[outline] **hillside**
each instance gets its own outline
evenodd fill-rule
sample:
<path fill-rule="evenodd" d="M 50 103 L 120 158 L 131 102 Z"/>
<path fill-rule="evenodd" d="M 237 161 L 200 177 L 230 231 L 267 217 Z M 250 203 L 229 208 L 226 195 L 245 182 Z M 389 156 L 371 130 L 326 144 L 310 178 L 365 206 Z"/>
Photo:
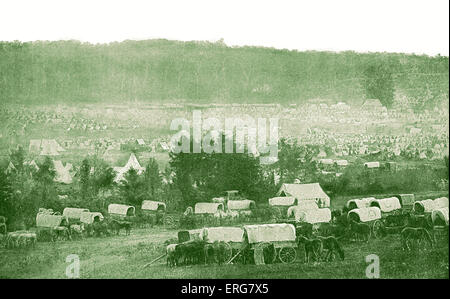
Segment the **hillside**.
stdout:
<path fill-rule="evenodd" d="M 94 45 L 72 41 L 19 43 L 0 42 L 0 101 L 30 104 L 59 103 L 143 101 L 164 103 L 179 100 L 190 102 L 216 102 L 279 103 L 283 104 L 296 103 L 315 98 L 351 101 L 361 100 L 365 97 L 364 72 L 368 67 L 381 65 L 391 73 L 396 94 L 430 102 L 437 99 L 448 99 L 449 70 L 448 57 L 434 57 L 387 53 L 321 52 L 302 52 L 253 47 L 228 47 L 221 43 L 197 42 L 182 42 L 162 40 L 148 40 Z"/>

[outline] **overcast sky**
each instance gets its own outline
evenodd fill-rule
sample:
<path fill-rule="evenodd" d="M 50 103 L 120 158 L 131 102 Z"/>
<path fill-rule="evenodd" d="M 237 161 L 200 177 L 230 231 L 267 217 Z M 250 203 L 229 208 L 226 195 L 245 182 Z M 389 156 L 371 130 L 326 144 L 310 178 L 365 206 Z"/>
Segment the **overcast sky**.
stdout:
<path fill-rule="evenodd" d="M 303 50 L 330 50 L 334 51 L 351 50 L 362 52 L 375 51 L 400 52 L 449 56 L 449 0 L 315 0 L 303 1 L 227 0 L 223 1 L 205 0 L 176 0 L 148 1 L 128 0 L 124 1 L 66 0 L 0 0 L 0 40 L 5 41 L 19 40 L 23 41 L 73 39 L 95 43 L 104 43 L 129 39 L 139 39 L 162 38 L 174 40 L 202 40 L 215 41 L 223 38 L 227 45 L 250 45 Z"/>

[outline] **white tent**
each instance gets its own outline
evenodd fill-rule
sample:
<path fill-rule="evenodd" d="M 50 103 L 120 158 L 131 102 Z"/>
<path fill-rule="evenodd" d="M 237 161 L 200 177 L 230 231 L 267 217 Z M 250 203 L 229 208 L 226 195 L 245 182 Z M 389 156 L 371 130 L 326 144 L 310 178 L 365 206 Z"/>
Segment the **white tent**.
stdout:
<path fill-rule="evenodd" d="M 31 139 L 29 143 L 29 149 L 28 149 L 31 154 L 39 154 L 41 151 L 41 140 L 39 139 Z"/>
<path fill-rule="evenodd" d="M 292 206 L 297 204 L 297 200 L 295 197 L 289 196 L 285 196 L 287 197 L 278 197 L 270 198 L 269 201 L 269 205 L 272 206 Z"/>
<path fill-rule="evenodd" d="M 295 218 L 296 222 L 301 222 L 313 224 L 320 223 L 327 223 L 331 221 L 331 210 L 328 208 L 323 208 L 321 209 L 314 209 L 304 210 L 299 212 L 295 215 L 296 217 Z"/>
<path fill-rule="evenodd" d="M 301 200 L 313 200 L 318 204 L 319 208 L 330 207 L 330 199 L 327 194 L 326 194 L 318 183 L 313 183 L 309 184 L 283 184 L 277 194 L 277 196 L 290 196 L 295 198 L 300 201 Z"/>
<path fill-rule="evenodd" d="M 84 212 L 89 212 L 89 210 L 88 209 L 80 208 L 72 208 L 66 207 L 63 211 L 63 216 L 66 216 L 69 220 L 72 219 L 80 220 L 81 214 Z"/>
<path fill-rule="evenodd" d="M 296 241 L 296 234 L 295 227 L 291 224 L 263 224 L 261 225 L 245 225 L 244 228 L 246 232 L 249 244 L 264 242 L 291 241 Z"/>
<path fill-rule="evenodd" d="M 195 214 L 214 214 L 218 212 L 224 212 L 224 205 L 221 203 L 215 203 L 201 202 L 195 204 L 194 211 Z"/>
<path fill-rule="evenodd" d="M 55 139 L 42 139 L 41 144 L 41 150 L 40 155 L 44 155 L 53 156 L 59 155 L 60 150 L 61 151 L 65 151 L 65 149 L 60 146 L 56 141 Z"/>
<path fill-rule="evenodd" d="M 66 167 L 62 164 L 61 160 L 60 160 L 53 161 L 53 162 L 56 173 L 56 175 L 54 181 L 57 182 L 68 184 L 72 183 L 72 177 L 67 166 L 69 165 L 66 165 Z"/>
<path fill-rule="evenodd" d="M 117 173 L 117 174 L 114 180 L 116 183 L 120 183 L 124 178 L 125 174 L 132 168 L 136 170 L 139 175 L 143 173 L 145 169 L 145 168 L 140 165 L 134 153 L 131 153 L 131 154 L 125 166 L 123 167 L 113 167 L 113 168 Z"/>
<path fill-rule="evenodd" d="M 389 197 L 391 198 L 376 199 L 372 200 L 370 204 L 370 206 L 374 207 L 378 207 L 383 212 L 390 212 L 395 210 L 399 210 L 402 208 L 400 202 L 400 200 L 396 197 Z"/>

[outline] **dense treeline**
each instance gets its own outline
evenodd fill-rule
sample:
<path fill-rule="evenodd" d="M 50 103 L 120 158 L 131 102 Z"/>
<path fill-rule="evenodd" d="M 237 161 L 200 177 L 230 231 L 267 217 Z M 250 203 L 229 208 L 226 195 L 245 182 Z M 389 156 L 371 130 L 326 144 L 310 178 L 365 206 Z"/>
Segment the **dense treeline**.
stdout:
<path fill-rule="evenodd" d="M 221 43 L 195 42 L 181 42 L 162 40 L 148 40 L 94 45 L 75 41 L 41 42 L 24 43 L 16 42 L 0 42 L 0 97 L 2 101 L 30 103 L 41 103 L 93 101 L 117 101 L 130 100 L 168 102 L 174 100 L 228 102 L 263 102 L 296 103 L 313 98 L 323 98 L 350 101 L 368 96 L 367 75 L 371 69 L 381 69 L 389 74 L 386 78 L 392 78 L 393 82 L 388 82 L 388 86 L 403 96 L 415 98 L 432 104 L 439 99 L 448 98 L 448 57 L 436 57 L 382 53 L 359 54 L 354 52 L 302 52 L 252 47 L 230 48 Z"/>

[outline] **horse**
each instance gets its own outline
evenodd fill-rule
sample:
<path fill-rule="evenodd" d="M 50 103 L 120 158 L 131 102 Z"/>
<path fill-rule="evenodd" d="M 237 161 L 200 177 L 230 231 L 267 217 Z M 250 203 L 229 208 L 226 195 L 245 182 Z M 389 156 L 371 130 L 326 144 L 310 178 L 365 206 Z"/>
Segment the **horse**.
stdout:
<path fill-rule="evenodd" d="M 323 223 L 319 228 L 319 234 L 322 236 L 333 236 L 337 238 L 341 238 L 345 236 L 348 230 L 347 227 L 340 225 L 328 223 Z"/>
<path fill-rule="evenodd" d="M 316 262 L 320 260 L 320 253 L 322 252 L 323 246 L 322 241 L 318 239 L 309 239 L 303 236 L 298 236 L 297 239 L 297 247 L 299 247 L 303 244 L 305 252 L 305 262 L 308 264 L 312 255 Z"/>
<path fill-rule="evenodd" d="M 427 241 L 431 247 L 432 248 L 433 247 L 433 243 L 432 238 L 429 232 L 424 228 L 405 227 L 401 232 L 401 237 L 402 249 L 405 250 L 411 250 L 411 247 L 409 242 L 413 242 L 414 241 L 419 242 L 423 240 Z"/>
<path fill-rule="evenodd" d="M 119 235 L 121 229 L 124 228 L 127 236 L 128 234 L 129 236 L 131 229 L 131 225 L 132 223 L 128 221 L 121 221 L 114 219 L 112 219 L 109 224 L 109 228 L 110 226 L 111 230 L 116 231 L 116 235 Z"/>
<path fill-rule="evenodd" d="M 404 214 L 390 215 L 386 216 L 385 221 L 385 225 L 388 226 L 403 226 L 407 224 L 409 216 L 406 213 Z"/>
<path fill-rule="evenodd" d="M 176 253 L 176 246 L 179 244 L 168 244 L 166 248 L 167 262 L 167 266 L 172 267 L 177 266 L 178 260 L 177 262 Z"/>
<path fill-rule="evenodd" d="M 369 225 L 365 223 L 359 223 L 353 220 L 351 221 L 350 222 L 350 228 L 351 232 L 355 234 L 357 240 L 359 240 L 359 236 L 361 236 L 363 241 L 366 240 L 364 241 L 368 242 L 371 234 L 371 229 Z"/>
<path fill-rule="evenodd" d="M 431 215 L 426 216 L 424 215 L 414 215 L 410 213 L 404 213 L 406 220 L 408 226 L 411 227 L 419 228 L 432 229 L 432 226 Z"/>
<path fill-rule="evenodd" d="M 110 233 L 108 229 L 108 225 L 106 222 L 106 221 L 96 221 L 92 223 L 92 230 L 96 236 L 100 236 L 102 234 L 109 237 Z"/>
<path fill-rule="evenodd" d="M 316 237 L 322 242 L 322 250 L 327 250 L 326 254 L 325 255 L 325 261 L 330 261 L 334 260 L 335 254 L 335 252 L 337 252 L 342 260 L 344 260 L 345 256 L 344 252 L 338 241 L 336 237 L 332 236 L 324 237 L 320 236 Z"/>
<path fill-rule="evenodd" d="M 202 240 L 192 240 L 177 245 L 175 249 L 175 254 L 177 261 L 182 260 L 184 264 L 193 264 L 198 263 L 203 260 L 204 256 L 204 249 L 206 242 Z"/>

